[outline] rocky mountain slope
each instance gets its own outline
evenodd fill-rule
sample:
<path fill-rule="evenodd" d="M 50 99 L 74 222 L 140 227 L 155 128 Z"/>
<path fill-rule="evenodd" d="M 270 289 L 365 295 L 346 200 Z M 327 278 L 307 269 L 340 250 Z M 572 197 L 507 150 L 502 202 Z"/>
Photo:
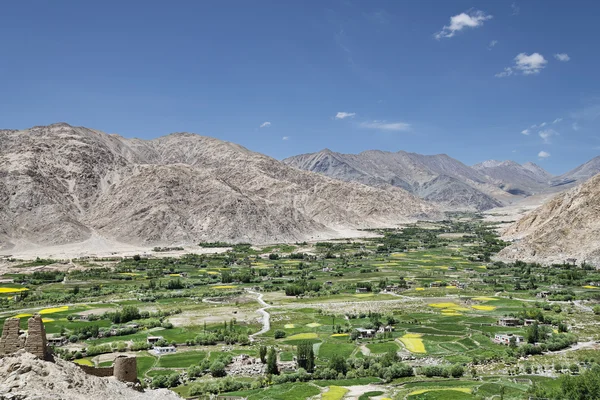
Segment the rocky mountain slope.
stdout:
<path fill-rule="evenodd" d="M 570 185 L 576 184 L 584 182 L 600 172 L 600 156 L 597 156 L 589 161 L 577 167 L 570 171 L 553 179 L 551 183 L 555 186 L 559 186 Z"/>
<path fill-rule="evenodd" d="M 568 258 L 575 258 L 580 262 L 586 261 L 600 265 L 600 209 L 600 173 L 584 183 L 568 191 L 558 195 L 548 202 L 536 209 L 508 228 L 504 234 L 505 239 L 515 241 L 515 243 L 501 251 L 498 255 L 498 259 L 533 261 L 548 263 L 564 261 Z"/>
<path fill-rule="evenodd" d="M 549 183 L 553 176 L 534 163 L 528 163 L 521 165 L 511 160 L 503 161 L 490 160 L 474 165 L 473 168 L 486 176 L 487 180 L 502 189 L 512 194 L 528 196 L 544 190 L 550 186 Z"/>
<path fill-rule="evenodd" d="M 420 197 L 437 203 L 449 209 L 465 209 L 484 210 L 500 206 L 502 199 L 509 199 L 511 195 L 489 184 L 488 180 L 482 173 L 444 154 L 428 156 L 400 151 L 396 153 L 380 151 L 366 151 L 359 154 L 341 154 L 326 149 L 317 153 L 305 154 L 288 158 L 282 162 L 302 170 L 316 172 L 334 178 L 350 182 L 359 182 L 376 187 L 393 186 L 405 189 Z"/>
<path fill-rule="evenodd" d="M 21 351 L 0 358 L 0 399 L 39 400 L 72 400 L 91 399 L 138 400 L 171 400 L 182 399 L 176 394 L 166 389 L 150 390 L 139 392 L 112 378 L 101 378 L 89 375 L 84 372 L 74 364 L 57 358 L 54 362 L 42 361 L 32 354 Z"/>
<path fill-rule="evenodd" d="M 439 216 L 437 208 L 398 188 L 379 189 L 356 183 L 347 183 L 289 167 L 274 159 L 251 151 L 235 144 L 188 133 L 173 134 L 153 140 L 127 139 L 91 129 L 61 123 L 22 131 L 0 130 L 0 248 L 10 248 L 15 242 L 48 245 L 79 242 L 97 235 L 122 242 L 162 244 L 220 240 L 231 242 L 248 241 L 258 243 L 306 240 L 312 237 L 336 237 L 351 229 L 387 226 L 420 218 L 430 218 Z"/>

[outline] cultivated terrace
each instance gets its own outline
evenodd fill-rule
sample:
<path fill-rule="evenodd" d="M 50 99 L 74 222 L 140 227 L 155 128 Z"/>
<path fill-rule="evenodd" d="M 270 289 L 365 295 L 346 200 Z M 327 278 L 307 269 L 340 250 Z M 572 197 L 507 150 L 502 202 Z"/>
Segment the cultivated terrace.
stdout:
<path fill-rule="evenodd" d="M 21 329 L 26 329 L 27 317 L 40 312 L 56 355 L 83 365 L 108 366 L 121 353 L 137 355 L 139 376 L 145 386 L 170 388 L 185 397 L 214 393 L 256 399 L 300 400 L 305 399 L 488 399 L 557 398 L 584 399 L 587 388 L 599 381 L 600 346 L 596 344 L 600 314 L 600 274 L 590 265 L 557 264 L 549 266 L 520 262 L 509 264 L 494 261 L 494 255 L 508 245 L 497 238 L 495 226 L 482 221 L 477 215 L 452 214 L 444 222 L 422 222 L 399 229 L 370 231 L 368 238 L 262 246 L 248 244 L 200 243 L 201 247 L 227 247 L 227 251 L 216 254 L 183 254 L 178 257 L 164 257 L 160 254 L 182 248 L 155 247 L 153 254 L 123 259 L 9 260 L 10 272 L 4 275 L 0 287 L 0 325 L 9 317 L 21 317 Z"/>

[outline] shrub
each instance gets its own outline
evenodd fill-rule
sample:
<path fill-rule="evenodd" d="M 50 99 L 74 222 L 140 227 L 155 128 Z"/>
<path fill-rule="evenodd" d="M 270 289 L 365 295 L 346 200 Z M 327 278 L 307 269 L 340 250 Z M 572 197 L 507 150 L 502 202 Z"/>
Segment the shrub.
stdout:
<path fill-rule="evenodd" d="M 275 330 L 274 334 L 274 338 L 277 339 L 284 338 L 286 336 L 286 332 L 282 330 Z"/>

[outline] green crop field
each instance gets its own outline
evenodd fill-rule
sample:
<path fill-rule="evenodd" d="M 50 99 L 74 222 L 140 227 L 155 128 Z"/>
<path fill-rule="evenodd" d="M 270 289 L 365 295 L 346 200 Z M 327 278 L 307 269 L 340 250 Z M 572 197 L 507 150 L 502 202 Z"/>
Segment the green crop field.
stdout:
<path fill-rule="evenodd" d="M 377 396 L 386 399 L 486 399 L 559 398 L 573 378 L 595 380 L 595 366 L 600 365 L 599 334 L 600 314 L 600 274 L 593 268 L 560 264 L 548 266 L 522 262 L 507 264 L 490 259 L 507 244 L 498 239 L 494 226 L 473 215 L 461 214 L 442 222 L 423 222 L 398 229 L 375 230 L 376 237 L 288 245 L 284 244 L 265 246 L 233 245 L 225 253 L 184 255 L 179 257 L 139 257 L 123 259 L 71 260 L 79 268 L 31 273 L 22 272 L 32 263 L 42 267 L 58 260 L 12 261 L 4 277 L 18 283 L 0 285 L 0 325 L 9 317 L 19 317 L 21 329 L 26 329 L 29 316 L 41 312 L 49 337 L 63 336 L 65 342 L 54 348 L 56 356 L 88 365 L 109 366 L 116 355 L 126 352 L 137 356 L 138 376 L 148 387 L 168 387 L 188 397 L 208 393 L 246 396 L 250 399 L 341 399 L 347 392 L 362 400 Z M 155 356 L 152 346 L 176 346 L 176 353 Z M 260 334 L 263 325 L 263 308 L 271 325 Z M 494 342 L 495 335 L 506 335 L 506 345 Z M 502 318 L 510 318 L 510 326 L 501 326 Z"/>

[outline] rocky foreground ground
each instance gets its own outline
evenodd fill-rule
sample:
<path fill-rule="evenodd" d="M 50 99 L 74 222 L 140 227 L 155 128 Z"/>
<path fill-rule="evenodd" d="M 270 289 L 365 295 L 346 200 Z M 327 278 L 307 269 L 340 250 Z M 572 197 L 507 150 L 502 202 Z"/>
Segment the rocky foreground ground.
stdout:
<path fill-rule="evenodd" d="M 173 400 L 182 398 L 167 389 L 136 391 L 127 384 L 120 382 L 113 378 L 103 378 L 92 376 L 87 374 L 74 364 L 57 358 L 54 362 L 43 361 L 29 353 L 22 351 L 0 358 L 0 400 L 78 400 L 83 399 L 90 400 L 94 399 L 129 400 Z"/>

